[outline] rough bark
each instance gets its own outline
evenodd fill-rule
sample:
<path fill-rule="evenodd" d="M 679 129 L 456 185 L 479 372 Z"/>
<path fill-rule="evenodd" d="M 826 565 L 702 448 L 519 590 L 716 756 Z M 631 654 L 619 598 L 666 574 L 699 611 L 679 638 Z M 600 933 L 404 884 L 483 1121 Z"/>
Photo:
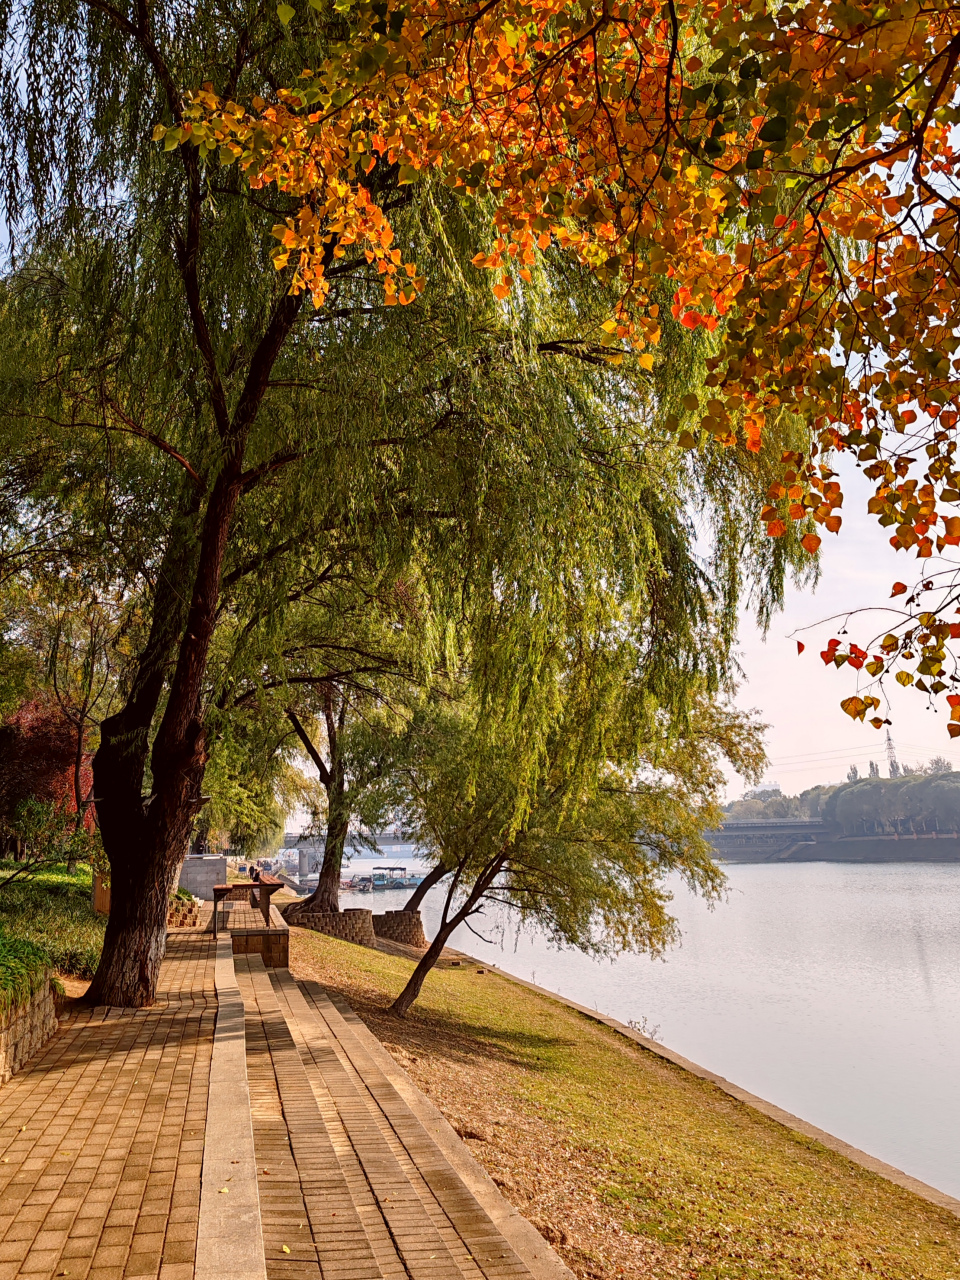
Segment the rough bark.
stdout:
<path fill-rule="evenodd" d="M 443 864 L 437 864 L 427 875 L 416 888 L 402 910 L 412 913 L 418 911 L 426 894 L 446 876 L 450 873 L 448 868 L 444 867 Z"/>
<path fill-rule="evenodd" d="M 345 842 L 349 830 L 350 810 L 345 792 L 341 786 L 340 794 L 330 795 L 328 801 L 328 819 L 323 860 L 319 875 L 317 888 L 308 900 L 314 911 L 339 913 L 339 889 Z"/>

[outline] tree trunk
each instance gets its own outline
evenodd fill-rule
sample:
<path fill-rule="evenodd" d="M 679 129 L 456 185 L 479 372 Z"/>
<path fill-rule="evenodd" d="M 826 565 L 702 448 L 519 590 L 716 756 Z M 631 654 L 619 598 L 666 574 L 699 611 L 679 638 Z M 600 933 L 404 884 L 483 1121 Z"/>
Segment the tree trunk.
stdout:
<path fill-rule="evenodd" d="M 101 960 L 86 999 L 92 1003 L 139 1008 L 153 1003 L 161 961 L 164 957 L 169 899 L 177 878 L 179 861 L 170 857 L 167 849 L 154 840 L 149 847 L 131 845 L 124 857 L 114 850 L 111 857 L 110 911 Z"/>
<path fill-rule="evenodd" d="M 507 860 L 506 854 L 500 854 L 489 862 L 475 881 L 464 903 L 453 916 L 448 916 L 449 908 L 467 860 L 460 863 L 447 892 L 447 899 L 441 923 L 436 936 L 417 965 L 403 990 L 390 1007 L 390 1011 L 399 1017 L 403 1017 L 418 997 L 426 977 L 439 959 L 447 941 L 458 925 L 474 913 L 485 894 L 495 881 Z"/>
<path fill-rule="evenodd" d="M 414 912 L 418 911 L 423 900 L 429 890 L 434 887 L 449 873 L 449 869 L 438 863 L 427 875 L 416 888 L 403 908 L 404 912 Z"/>
<path fill-rule="evenodd" d="M 111 867 L 111 907 L 101 960 L 87 998 L 97 1004 L 136 1007 L 152 1004 L 165 947 L 168 899 L 189 842 L 194 819 L 202 803 L 200 795 L 207 754 L 200 699 L 215 622 L 220 579 L 228 532 L 240 490 L 237 465 L 221 473 L 204 514 L 202 539 L 194 559 L 181 542 L 168 548 L 154 601 L 152 631 L 125 707 L 101 725 L 101 743 L 94 759 L 95 793 L 102 840 Z M 153 791 L 147 798 L 142 793 L 150 730 L 174 651 L 178 659 L 151 756 Z M 184 554 L 194 572 L 187 616 L 172 584 L 184 582 Z"/>
<path fill-rule="evenodd" d="M 81 711 L 77 733 L 77 743 L 74 761 L 73 774 L 73 784 L 76 814 L 75 823 L 75 833 L 79 834 L 84 822 L 85 807 L 81 784 L 83 760 L 84 732 L 86 706 L 85 703 Z M 75 845 L 71 845 L 71 849 L 67 864 L 67 874 L 73 876 L 76 872 Z"/>
<path fill-rule="evenodd" d="M 334 779 L 328 791 L 328 819 L 323 858 L 316 889 L 304 900 L 295 904 L 288 912 L 288 918 L 293 918 L 302 912 L 311 911 L 330 913 L 339 913 L 339 889 L 345 842 L 349 830 L 350 808 L 343 778 Z"/>

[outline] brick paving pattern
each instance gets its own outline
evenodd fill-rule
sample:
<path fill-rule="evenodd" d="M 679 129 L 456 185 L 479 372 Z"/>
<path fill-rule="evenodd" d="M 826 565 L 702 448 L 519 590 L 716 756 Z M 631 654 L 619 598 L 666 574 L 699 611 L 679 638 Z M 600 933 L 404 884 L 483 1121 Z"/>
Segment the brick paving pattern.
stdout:
<path fill-rule="evenodd" d="M 0 1279 L 70 1276 L 71 1280 L 124 1280 L 135 1277 L 188 1280 L 193 1277 L 210 1060 L 216 1011 L 211 940 L 197 932 L 171 935 L 155 1005 L 142 1011 L 84 1008 L 65 1017 L 62 1030 L 28 1066 L 0 1090 Z"/>
<path fill-rule="evenodd" d="M 379 1066 L 354 1015 L 313 983 L 297 983 L 286 968 L 266 969 L 260 955 L 235 955 L 227 938 L 216 949 L 206 908 L 201 929 L 171 932 L 154 1007 L 137 1011 L 77 1006 L 63 1018 L 62 1030 L 0 1093 L 0 1280 L 195 1280 L 195 1273 L 230 1280 L 240 1266 L 237 1242 L 244 1222 L 260 1224 L 247 1241 L 246 1274 L 282 1280 L 531 1280 L 529 1272 Z M 218 1187 L 241 1171 L 249 1196 L 224 1218 Z M 241 1143 L 248 1098 L 241 1082 L 246 1061 L 251 1128 Z M 224 1002 L 215 1043 L 218 986 Z M 201 1215 L 201 1174 L 208 1178 L 204 1196 Z"/>

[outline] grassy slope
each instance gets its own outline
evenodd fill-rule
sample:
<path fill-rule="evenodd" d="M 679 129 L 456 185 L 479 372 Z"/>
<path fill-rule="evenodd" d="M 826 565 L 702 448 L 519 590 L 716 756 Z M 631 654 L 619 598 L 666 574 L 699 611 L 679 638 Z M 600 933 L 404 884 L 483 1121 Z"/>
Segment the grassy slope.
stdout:
<path fill-rule="evenodd" d="M 53 968 L 63 973 L 82 978 L 92 977 L 100 954 L 106 919 L 94 914 L 90 901 L 92 872 L 89 866 L 79 866 L 76 873 L 70 877 L 62 865 L 0 887 L 0 930 L 9 937 L 33 943 L 47 955 Z M 0 880 L 17 867 L 15 863 L 1 863 Z"/>
<path fill-rule="evenodd" d="M 301 930 L 291 931 L 291 969 L 341 992 L 450 1120 L 511 1201 L 550 1238 L 567 1263 L 582 1277 L 682 1277 L 692 1280 L 883 1277 L 892 1280 L 956 1280 L 960 1273 L 960 1220 L 765 1118 L 719 1091 L 560 1004 L 476 968 L 434 971 L 410 1017 L 401 1021 L 386 1013 L 386 1004 L 401 988 L 412 967 L 410 962 Z"/>

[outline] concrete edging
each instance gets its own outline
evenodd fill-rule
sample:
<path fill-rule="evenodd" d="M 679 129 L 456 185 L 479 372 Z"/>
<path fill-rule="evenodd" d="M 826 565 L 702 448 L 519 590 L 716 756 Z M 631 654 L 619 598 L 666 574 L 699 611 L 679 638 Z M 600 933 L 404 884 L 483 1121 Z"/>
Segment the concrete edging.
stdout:
<path fill-rule="evenodd" d="M 235 975 L 230 933 L 217 940 L 215 979 L 218 1007 L 211 1062 L 202 1169 L 195 1280 L 266 1280 L 266 1273 L 246 1059 L 244 1007 Z"/>
<path fill-rule="evenodd" d="M 613 1018 L 502 970 L 486 961 L 464 955 L 465 960 L 576 1011 L 628 1038 L 644 1049 L 699 1078 L 708 1081 L 738 1101 L 789 1129 L 815 1140 L 821 1145 L 869 1171 L 960 1217 L 960 1200 L 913 1177 L 747 1091 L 652 1040 Z"/>
<path fill-rule="evenodd" d="M 421 1091 L 408 1074 L 342 997 L 324 988 L 328 996 L 351 1030 L 429 1135 L 443 1156 L 536 1280 L 575 1280 L 575 1276 L 536 1229 L 501 1193 L 496 1184 L 471 1153 L 457 1133 L 438 1109 Z"/>

